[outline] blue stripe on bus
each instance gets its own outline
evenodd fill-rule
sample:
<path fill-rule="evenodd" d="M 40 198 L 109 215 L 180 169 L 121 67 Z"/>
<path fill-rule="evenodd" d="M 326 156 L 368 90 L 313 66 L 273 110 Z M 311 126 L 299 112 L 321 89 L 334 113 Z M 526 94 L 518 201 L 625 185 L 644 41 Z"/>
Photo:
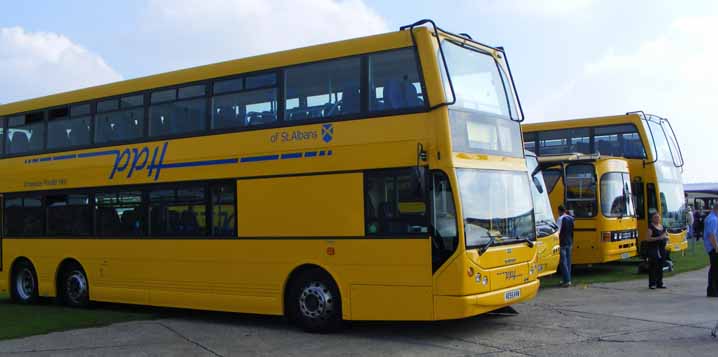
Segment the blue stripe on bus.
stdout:
<path fill-rule="evenodd" d="M 55 161 L 62 160 L 73 159 L 77 158 L 77 155 L 75 154 L 71 154 L 67 155 L 62 155 L 53 157 L 52 160 Z"/>
<path fill-rule="evenodd" d="M 304 156 L 307 157 L 315 157 L 317 156 L 317 152 L 315 151 L 311 151 L 309 152 L 305 152 Z"/>
<path fill-rule="evenodd" d="M 41 162 L 46 162 L 51 160 L 51 158 L 49 157 L 42 157 L 44 158 L 39 158 L 38 161 Z"/>
<path fill-rule="evenodd" d="M 245 162 L 253 162 L 268 161 L 277 160 L 279 159 L 279 155 L 265 155 L 263 156 L 244 157 L 240 159 L 240 162 L 244 163 Z"/>
<path fill-rule="evenodd" d="M 107 151 L 94 152 L 86 153 L 81 153 L 76 156 L 79 158 L 86 158 L 102 156 L 115 155 L 119 155 L 119 150 L 109 150 Z"/>
<path fill-rule="evenodd" d="M 300 158 L 302 157 L 302 153 L 286 153 L 288 154 L 283 154 L 281 155 L 281 159 L 293 159 Z"/>
<path fill-rule="evenodd" d="M 234 164 L 238 163 L 239 159 L 220 159 L 218 160 L 210 160 L 189 162 L 185 162 L 165 164 L 161 166 L 163 169 L 172 168 L 196 167 L 207 166 Z"/>

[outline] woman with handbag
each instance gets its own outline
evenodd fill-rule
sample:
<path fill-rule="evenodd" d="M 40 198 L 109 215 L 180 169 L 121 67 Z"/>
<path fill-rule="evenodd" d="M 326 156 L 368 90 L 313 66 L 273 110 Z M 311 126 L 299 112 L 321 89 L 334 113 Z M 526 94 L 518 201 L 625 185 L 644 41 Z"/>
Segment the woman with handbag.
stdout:
<path fill-rule="evenodd" d="M 648 238 L 645 243 L 646 253 L 649 264 L 649 288 L 654 289 L 658 288 L 663 289 L 667 287 L 663 284 L 663 267 L 666 260 L 666 244 L 668 237 L 666 228 L 662 225 L 660 215 L 656 212 L 651 214 L 648 232 Z"/>

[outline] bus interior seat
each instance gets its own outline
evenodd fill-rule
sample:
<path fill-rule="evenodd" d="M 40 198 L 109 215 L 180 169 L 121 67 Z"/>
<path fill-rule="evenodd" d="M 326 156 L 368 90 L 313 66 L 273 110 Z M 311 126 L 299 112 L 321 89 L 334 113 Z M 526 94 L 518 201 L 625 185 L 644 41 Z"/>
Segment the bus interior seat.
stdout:
<path fill-rule="evenodd" d="M 190 209 L 182 211 L 180 215 L 180 229 L 184 232 L 198 232 L 199 224 L 197 218 L 197 213 L 190 208 Z"/>
<path fill-rule="evenodd" d="M 360 105 L 361 97 L 358 87 L 350 86 L 352 87 L 347 87 L 342 90 L 342 97 L 341 114 L 347 114 L 358 113 L 360 109 Z"/>
<path fill-rule="evenodd" d="M 404 94 L 406 102 L 406 107 L 414 107 L 421 106 L 422 102 L 419 98 L 418 90 L 413 84 L 407 81 L 403 81 L 402 84 Z"/>
<path fill-rule="evenodd" d="M 598 142 L 598 150 L 600 154 L 607 155 L 612 155 L 613 153 L 612 146 L 610 142 L 603 140 Z"/>
<path fill-rule="evenodd" d="M 121 225 L 121 222 L 116 210 L 111 207 L 97 207 L 98 226 L 102 229 L 103 233 L 108 234 L 117 234 L 122 232 L 118 229 Z"/>
<path fill-rule="evenodd" d="M 141 228 L 142 230 L 141 224 L 140 215 L 137 208 L 130 210 L 126 211 L 122 214 L 121 219 L 122 226 L 125 232 L 130 233 L 141 233 Z"/>
<path fill-rule="evenodd" d="M 407 81 L 402 81 L 393 79 L 395 80 L 388 80 L 384 88 L 384 102 L 386 109 L 398 109 L 410 107 L 414 107 L 422 105 L 418 95 L 418 91 L 414 85 Z"/>
<path fill-rule="evenodd" d="M 308 113 L 308 117 L 311 118 L 321 118 L 324 116 L 325 108 L 326 104 L 310 108 Z M 327 103 L 330 104 L 332 103 Z"/>
<path fill-rule="evenodd" d="M 301 110 L 295 111 L 290 114 L 290 120 L 301 120 L 306 119 L 309 117 L 309 113 L 306 110 L 302 109 Z M 301 108 L 296 108 L 299 109 Z"/>
<path fill-rule="evenodd" d="M 112 140 L 113 136 L 113 129 L 110 122 L 105 118 L 95 121 L 95 137 L 97 142 L 102 142 Z"/>
<path fill-rule="evenodd" d="M 276 121 L 276 115 L 274 112 L 268 111 L 263 111 L 260 116 L 261 125 L 262 124 L 267 124 L 272 123 Z"/>
<path fill-rule="evenodd" d="M 180 224 L 181 220 L 180 219 L 180 214 L 174 210 L 166 209 L 167 219 L 161 221 L 162 225 L 161 232 L 168 233 L 176 231 L 181 231 Z"/>
<path fill-rule="evenodd" d="M 83 120 L 74 120 L 70 127 L 70 131 L 68 135 L 68 144 L 73 146 L 89 144 L 89 136 L 90 132 L 88 127 Z"/>
<path fill-rule="evenodd" d="M 216 109 L 215 111 L 213 127 L 214 129 L 219 128 L 224 128 L 241 126 L 240 119 L 236 114 L 232 107 L 228 106 L 223 106 Z"/>
<path fill-rule="evenodd" d="M 384 202 L 379 205 L 380 217 L 380 223 L 381 231 L 388 233 L 406 233 L 405 226 L 402 222 L 398 221 L 397 208 L 395 204 L 391 202 Z"/>
<path fill-rule="evenodd" d="M 65 128 L 62 128 L 61 132 L 48 131 L 48 147 L 54 148 L 58 148 L 67 147 L 71 145 L 71 141 Z"/>
<path fill-rule="evenodd" d="M 124 119 L 114 121 L 114 128 L 112 134 L 112 140 L 118 141 L 125 140 L 133 137 L 132 132 L 132 128 L 130 127 L 134 124 L 130 124 L 128 120 Z"/>
<path fill-rule="evenodd" d="M 583 153 L 590 153 L 590 144 L 585 142 L 580 142 L 576 144 L 576 152 Z"/>
<path fill-rule="evenodd" d="M 26 134 L 26 133 L 20 131 L 16 131 L 12 133 L 10 144 L 10 148 L 9 152 L 14 153 L 19 153 L 28 151 L 30 147 L 30 143 Z"/>

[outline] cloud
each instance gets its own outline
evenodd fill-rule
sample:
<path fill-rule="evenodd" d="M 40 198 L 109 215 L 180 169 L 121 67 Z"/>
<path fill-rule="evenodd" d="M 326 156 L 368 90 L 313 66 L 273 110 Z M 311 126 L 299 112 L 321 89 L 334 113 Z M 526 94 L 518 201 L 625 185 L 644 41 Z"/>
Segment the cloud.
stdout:
<path fill-rule="evenodd" d="M 600 58 L 585 65 L 582 72 L 577 74 L 574 79 L 536 101 L 527 103 L 527 111 L 532 121 L 565 119 L 575 117 L 616 114 L 634 110 L 642 110 L 670 118 L 682 148 L 686 163 L 684 177 L 687 182 L 714 181 L 718 163 L 710 143 L 714 142 L 718 126 L 712 110 L 718 97 L 718 67 L 714 63 L 718 55 L 718 48 L 714 39 L 718 32 L 718 16 L 680 17 L 670 25 L 663 34 L 641 44 L 631 51 L 621 54 L 609 48 Z"/>
<path fill-rule="evenodd" d="M 379 33 L 389 31 L 385 20 L 359 0 L 279 0 L 275 1 L 257 0 L 206 0 L 202 1 L 186 0 L 152 0 L 148 4 L 140 21 L 140 34 L 135 41 L 135 45 L 144 48 L 149 61 L 157 62 L 161 59 L 163 68 L 178 68 L 210 63 L 264 53 Z"/>
<path fill-rule="evenodd" d="M 567 16 L 582 12 L 590 8 L 595 1 L 593 0 L 503 0 L 493 0 L 489 3 L 496 10 L 527 16 L 531 16 L 558 17 Z"/>
<path fill-rule="evenodd" d="M 9 102 L 120 80 L 122 77 L 115 71 L 99 56 L 74 43 L 66 37 L 59 34 L 47 32 L 28 32 L 20 27 L 0 28 L 0 102 Z"/>

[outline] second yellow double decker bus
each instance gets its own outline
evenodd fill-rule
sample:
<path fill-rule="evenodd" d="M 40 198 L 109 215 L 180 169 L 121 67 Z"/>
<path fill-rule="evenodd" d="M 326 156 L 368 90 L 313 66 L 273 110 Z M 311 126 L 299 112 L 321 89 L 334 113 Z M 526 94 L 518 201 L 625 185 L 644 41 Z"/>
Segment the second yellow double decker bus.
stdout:
<path fill-rule="evenodd" d="M 90 300 L 287 316 L 307 330 L 329 330 L 344 320 L 442 320 L 472 316 L 531 299 L 538 292 L 534 215 L 519 123 L 523 117 L 503 49 L 486 46 L 466 36 L 444 32 L 427 20 L 395 32 L 193 68 L 0 106 L 1 150 L 0 200 L 4 213 L 0 250 L 0 292 L 7 292 L 19 303 L 33 303 L 39 296 L 56 297 L 70 306 L 85 306 Z"/>
<path fill-rule="evenodd" d="M 577 153 L 588 154 L 597 154 L 623 158 L 629 165 L 639 230 L 639 250 L 646 237 L 650 215 L 656 213 L 660 214 L 669 234 L 669 243 L 666 250 L 675 252 L 684 250 L 688 247 L 685 197 L 682 176 L 683 159 L 679 143 L 668 119 L 638 111 L 621 115 L 523 124 L 525 148 L 535 152 L 540 156 Z"/>
<path fill-rule="evenodd" d="M 551 203 L 556 211 L 561 203 L 576 218 L 575 222 L 572 264 L 598 264 L 628 258 L 636 255 L 637 224 L 633 205 L 630 180 L 627 163 L 623 159 L 583 155 L 561 155 L 553 156 L 539 157 L 550 192 Z"/>

